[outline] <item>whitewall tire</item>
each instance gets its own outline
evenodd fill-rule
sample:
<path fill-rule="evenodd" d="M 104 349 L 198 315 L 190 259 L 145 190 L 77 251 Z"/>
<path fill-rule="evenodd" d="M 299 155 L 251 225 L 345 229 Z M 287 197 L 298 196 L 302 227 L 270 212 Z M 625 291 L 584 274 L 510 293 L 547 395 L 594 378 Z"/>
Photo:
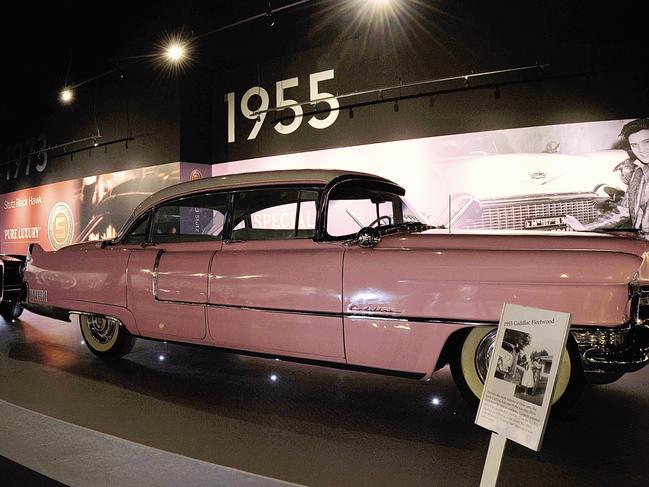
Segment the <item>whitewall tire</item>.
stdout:
<path fill-rule="evenodd" d="M 131 351 L 135 343 L 135 339 L 117 319 L 100 315 L 80 315 L 79 317 L 81 332 L 85 342 L 90 351 L 99 357 L 108 359 L 121 357 Z"/>

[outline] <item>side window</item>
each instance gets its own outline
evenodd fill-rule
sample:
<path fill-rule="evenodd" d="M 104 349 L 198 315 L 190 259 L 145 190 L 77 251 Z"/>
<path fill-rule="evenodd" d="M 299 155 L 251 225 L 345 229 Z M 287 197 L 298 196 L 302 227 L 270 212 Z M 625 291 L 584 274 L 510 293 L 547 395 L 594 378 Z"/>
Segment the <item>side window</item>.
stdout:
<path fill-rule="evenodd" d="M 218 194 L 207 194 L 187 197 L 172 201 L 157 208 L 153 218 L 151 236 L 152 241 L 156 243 L 168 243 L 217 240 L 221 240 L 226 214 L 227 194 L 222 193 Z"/>
<path fill-rule="evenodd" d="M 124 244 L 140 244 L 145 243 L 147 239 L 147 235 L 148 225 L 150 217 L 150 211 L 145 216 L 141 218 L 139 222 L 135 226 L 124 240 Z"/>
<path fill-rule="evenodd" d="M 366 184 L 352 183 L 344 183 L 331 192 L 327 208 L 327 233 L 333 237 L 349 237 L 357 233 L 359 229 L 368 226 L 382 226 L 404 222 L 404 205 L 399 195 L 370 187 Z M 414 217 L 409 212 L 408 221 L 414 221 Z"/>
<path fill-rule="evenodd" d="M 232 240 L 265 240 L 307 238 L 313 238 L 315 234 L 317 191 L 309 190 L 272 188 L 260 190 L 243 191 L 234 194 L 234 227 L 232 233 Z"/>

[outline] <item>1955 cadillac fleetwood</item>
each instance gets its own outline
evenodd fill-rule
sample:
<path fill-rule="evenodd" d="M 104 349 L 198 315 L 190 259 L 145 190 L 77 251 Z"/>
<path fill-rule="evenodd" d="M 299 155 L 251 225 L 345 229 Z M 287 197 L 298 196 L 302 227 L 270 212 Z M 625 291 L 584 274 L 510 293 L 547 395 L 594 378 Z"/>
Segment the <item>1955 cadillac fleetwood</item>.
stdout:
<path fill-rule="evenodd" d="M 114 240 L 73 245 L 51 253 L 32 243 L 23 271 L 27 289 L 26 307 L 33 312 L 69 321 L 71 314 L 78 314 L 84 340 L 92 352 L 103 358 L 117 358 L 129 352 L 136 337 L 207 345 L 241 352 L 426 379 L 449 362 L 456 382 L 468 398 L 479 398 L 503 303 L 514 303 L 572 313 L 572 327 L 554 395 L 555 406 L 570 404 L 580 393 L 585 375 L 605 383 L 644 366 L 648 362 L 649 332 L 643 320 L 649 307 L 648 269 L 643 259 L 649 243 L 633 236 L 544 233 L 458 232 L 428 226 L 403 198 L 405 190 L 389 180 L 367 174 L 328 170 L 296 170 L 241 174 L 182 183 L 156 192 L 139 205 Z"/>

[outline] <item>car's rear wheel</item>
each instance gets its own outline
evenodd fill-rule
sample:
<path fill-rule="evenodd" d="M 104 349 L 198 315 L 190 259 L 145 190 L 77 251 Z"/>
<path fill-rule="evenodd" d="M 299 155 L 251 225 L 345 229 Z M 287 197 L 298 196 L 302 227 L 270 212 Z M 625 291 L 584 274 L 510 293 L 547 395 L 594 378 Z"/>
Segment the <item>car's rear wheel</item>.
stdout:
<path fill-rule="evenodd" d="M 490 359 L 494 348 L 497 328 L 489 327 L 477 327 L 471 329 L 460 342 L 459 346 L 451 363 L 451 369 L 454 380 L 465 397 L 472 405 L 477 406 L 483 390 Z M 564 411 L 570 408 L 579 398 L 584 386 L 584 376 L 577 347 L 570 337 L 567 346 L 561 358 L 561 362 L 552 399 L 553 411 Z"/>
<path fill-rule="evenodd" d="M 130 352 L 134 345 L 135 339 L 117 319 L 99 315 L 79 315 L 81 332 L 85 342 L 90 351 L 99 357 L 106 359 L 112 359 L 121 357 Z"/>
<path fill-rule="evenodd" d="M 17 318 L 21 315 L 23 311 L 23 305 L 19 302 L 2 302 L 0 305 L 0 314 L 5 320 L 10 321 Z"/>

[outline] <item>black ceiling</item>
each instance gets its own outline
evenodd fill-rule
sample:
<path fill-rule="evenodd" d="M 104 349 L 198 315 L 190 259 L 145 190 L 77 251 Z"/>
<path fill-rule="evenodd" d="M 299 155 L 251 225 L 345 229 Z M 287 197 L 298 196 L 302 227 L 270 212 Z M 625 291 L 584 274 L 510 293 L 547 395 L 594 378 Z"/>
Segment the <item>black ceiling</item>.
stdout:
<path fill-rule="evenodd" d="M 38 114 L 51 109 L 56 104 L 57 92 L 65 83 L 77 83 L 113 68 L 125 58 L 153 53 L 162 36 L 182 31 L 187 36 L 201 36 L 222 26 L 265 12 L 269 4 L 268 0 L 213 0 L 209 2 L 126 1 L 116 0 L 109 2 L 13 2 L 3 5 L 0 39 L 3 50 L 0 107 L 5 129 L 0 140 L 8 142 L 37 122 Z M 547 62 L 558 59 L 565 63 L 647 63 L 646 32 L 638 7 L 642 2 L 601 2 L 565 0 L 560 2 L 537 0 L 511 1 L 393 0 L 407 3 L 418 12 L 422 29 L 440 29 L 442 42 L 458 52 L 469 70 L 480 63 L 480 49 L 513 54 L 530 61 Z M 199 62 L 226 64 L 241 62 L 252 54 L 269 56 L 299 48 L 303 39 L 308 36 L 310 42 L 332 42 L 342 33 L 349 35 L 356 5 L 370 0 L 313 0 L 281 12 L 276 17 L 276 26 L 260 20 L 220 33 L 200 37 Z M 272 0 L 270 4 L 273 9 L 295 3 L 297 0 Z"/>

